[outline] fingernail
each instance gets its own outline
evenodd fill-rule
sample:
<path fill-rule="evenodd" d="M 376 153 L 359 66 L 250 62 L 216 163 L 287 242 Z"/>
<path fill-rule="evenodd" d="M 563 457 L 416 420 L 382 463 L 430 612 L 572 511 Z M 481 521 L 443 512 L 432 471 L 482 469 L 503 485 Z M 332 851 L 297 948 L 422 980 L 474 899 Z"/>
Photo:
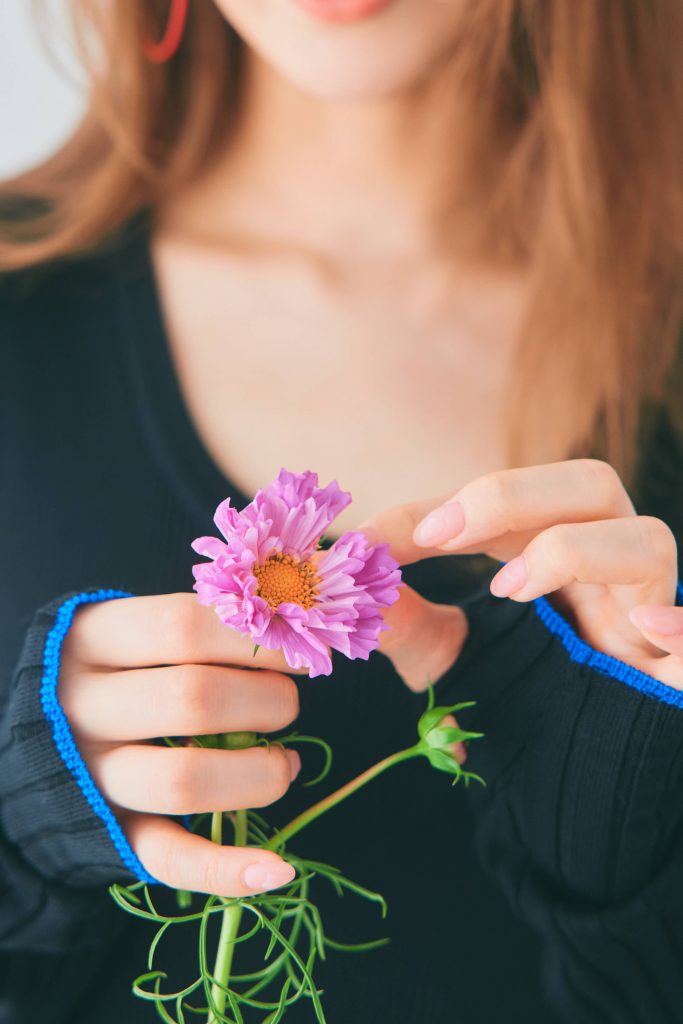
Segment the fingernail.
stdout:
<path fill-rule="evenodd" d="M 249 865 L 243 870 L 242 877 L 244 883 L 248 888 L 261 891 L 276 888 L 291 882 L 296 877 L 296 872 L 292 865 L 285 862 L 273 863 L 262 862 Z"/>
<path fill-rule="evenodd" d="M 465 524 L 464 511 L 459 501 L 451 501 L 439 507 L 426 516 L 416 527 L 413 534 L 413 541 L 420 546 L 435 546 L 452 539 L 463 531 Z"/>
<path fill-rule="evenodd" d="M 671 636 L 683 634 L 683 609 L 666 606 L 640 606 L 629 611 L 629 618 L 638 629 L 647 632 L 655 633 L 665 636 Z"/>
<path fill-rule="evenodd" d="M 301 769 L 301 760 L 299 754 L 295 751 L 290 749 L 286 749 L 285 752 L 289 761 L 290 777 L 292 781 L 297 777 Z"/>
<path fill-rule="evenodd" d="M 490 590 L 493 595 L 499 597 L 507 597 L 521 589 L 528 579 L 528 570 L 524 556 L 520 555 L 512 559 L 503 566 L 492 580 L 490 586 Z"/>

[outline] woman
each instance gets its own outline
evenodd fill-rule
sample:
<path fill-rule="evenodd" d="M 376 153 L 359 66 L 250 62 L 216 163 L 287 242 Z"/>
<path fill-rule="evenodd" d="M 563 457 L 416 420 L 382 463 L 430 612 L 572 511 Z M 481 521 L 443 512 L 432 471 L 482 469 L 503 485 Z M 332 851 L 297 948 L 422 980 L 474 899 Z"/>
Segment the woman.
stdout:
<path fill-rule="evenodd" d="M 311 800 L 294 781 L 301 764 L 294 752 L 165 750 L 158 737 L 250 728 L 275 732 L 293 721 L 336 747 L 332 787 L 411 738 L 430 678 L 444 699 L 478 701 L 463 721 L 486 734 L 467 754 L 489 785 L 470 797 L 414 763 L 382 780 L 306 831 L 306 851 L 388 896 L 389 919 L 331 897 L 321 908 L 335 938 L 391 936 L 391 945 L 360 957 L 331 956 L 319 974 L 329 1022 L 678 1021 L 683 1011 L 683 880 L 682 857 L 683 611 L 675 607 L 683 470 L 676 334 L 680 320 L 682 13 L 677 0 L 646 4 L 453 0 L 203 0 L 111 5 L 72 0 L 92 80 L 91 110 L 77 134 L 53 161 L 5 187 L 2 291 L 4 536 L 3 711 L 0 761 L 2 1021 L 147 1021 L 151 1008 L 129 996 L 129 980 L 143 970 L 147 931 L 114 909 L 104 887 L 150 874 L 170 886 L 231 895 L 277 888 L 293 871 L 277 855 L 222 848 L 184 831 L 173 815 L 276 802 L 266 813 L 279 824 Z M 387 616 L 386 659 L 336 664 L 332 681 L 291 680 L 280 655 L 249 650 L 190 594 L 189 545 L 227 493 L 238 507 L 281 468 L 311 469 L 353 491 L 354 503 L 336 525 L 390 541 L 411 585 Z M 81 593 L 98 596 L 66 629 L 58 692 L 88 776 L 68 771 L 39 704 L 47 635 L 67 597 Z M 192 953 L 179 942 L 171 955 L 171 978 Z M 304 1002 L 286 1020 L 313 1020 Z"/>

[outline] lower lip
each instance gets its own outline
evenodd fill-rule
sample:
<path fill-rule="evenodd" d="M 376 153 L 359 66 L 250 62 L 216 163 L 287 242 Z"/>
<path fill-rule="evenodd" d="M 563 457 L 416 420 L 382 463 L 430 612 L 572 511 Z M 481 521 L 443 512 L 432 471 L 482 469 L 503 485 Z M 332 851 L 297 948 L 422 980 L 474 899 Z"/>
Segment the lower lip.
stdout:
<path fill-rule="evenodd" d="M 322 20 L 333 22 L 350 22 L 364 19 L 378 13 L 389 6 L 394 0 L 293 0 L 297 5 L 310 14 Z"/>

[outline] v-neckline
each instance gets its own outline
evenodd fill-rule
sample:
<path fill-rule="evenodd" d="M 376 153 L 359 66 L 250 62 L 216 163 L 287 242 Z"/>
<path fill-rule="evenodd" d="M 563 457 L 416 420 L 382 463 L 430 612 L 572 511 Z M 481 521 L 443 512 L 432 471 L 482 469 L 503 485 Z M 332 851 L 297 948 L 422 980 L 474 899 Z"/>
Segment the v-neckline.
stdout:
<path fill-rule="evenodd" d="M 129 223 L 116 254 L 115 276 L 122 322 L 122 335 L 132 373 L 134 399 L 146 439 L 153 451 L 156 460 L 184 504 L 203 520 L 228 495 L 235 506 L 241 508 L 252 499 L 218 465 L 199 434 L 182 391 L 171 351 L 151 249 L 149 214 L 140 214 Z"/>
<path fill-rule="evenodd" d="M 217 505 L 227 497 L 240 509 L 253 500 L 219 466 L 204 443 L 194 423 L 180 385 L 171 351 L 151 250 L 149 212 L 143 212 L 128 222 L 114 254 L 114 276 L 123 347 L 126 353 L 131 382 L 133 411 L 140 419 L 142 440 L 146 442 L 157 465 L 168 481 L 173 492 L 197 522 L 198 531 L 207 530 Z M 411 584 L 423 589 L 432 600 L 452 601 L 452 582 L 481 579 L 487 560 L 482 556 L 456 556 L 428 559 L 409 566 L 406 574 Z M 427 592 L 435 584 L 444 588 Z"/>

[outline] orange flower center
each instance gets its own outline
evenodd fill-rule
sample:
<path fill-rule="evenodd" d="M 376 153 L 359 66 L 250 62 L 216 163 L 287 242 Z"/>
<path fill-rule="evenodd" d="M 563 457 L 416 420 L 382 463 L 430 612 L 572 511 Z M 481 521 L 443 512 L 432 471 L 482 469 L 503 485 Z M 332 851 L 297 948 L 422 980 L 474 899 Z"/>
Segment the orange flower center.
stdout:
<path fill-rule="evenodd" d="M 291 555 L 276 553 L 268 558 L 263 565 L 255 567 L 253 571 L 258 583 L 257 594 L 265 600 L 274 609 L 281 603 L 295 603 L 306 609 L 312 608 L 317 596 L 316 585 L 319 581 L 312 564 L 307 561 L 299 561 Z"/>

